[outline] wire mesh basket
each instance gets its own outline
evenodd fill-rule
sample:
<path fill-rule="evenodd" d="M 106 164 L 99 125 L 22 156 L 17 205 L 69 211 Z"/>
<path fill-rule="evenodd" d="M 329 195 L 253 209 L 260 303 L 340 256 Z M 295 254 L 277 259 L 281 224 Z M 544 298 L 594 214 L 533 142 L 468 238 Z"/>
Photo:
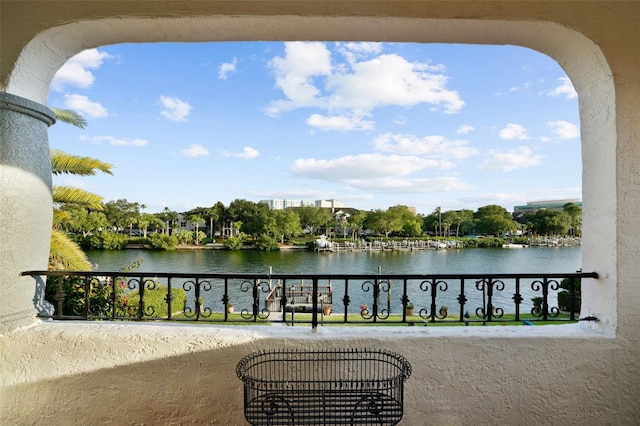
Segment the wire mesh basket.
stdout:
<path fill-rule="evenodd" d="M 244 384 L 244 415 L 251 425 L 396 425 L 403 417 L 403 383 L 411 374 L 411 365 L 405 358 L 397 354 L 383 350 L 357 349 L 337 350 L 308 351 L 302 350 L 273 350 L 256 352 L 246 356 L 237 364 L 236 373 Z"/>

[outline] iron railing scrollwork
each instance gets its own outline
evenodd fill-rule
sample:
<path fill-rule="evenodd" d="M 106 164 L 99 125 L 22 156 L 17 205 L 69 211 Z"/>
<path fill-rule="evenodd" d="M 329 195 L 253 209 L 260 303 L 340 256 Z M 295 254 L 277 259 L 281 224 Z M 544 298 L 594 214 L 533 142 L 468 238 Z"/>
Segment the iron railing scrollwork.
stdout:
<path fill-rule="evenodd" d="M 46 298 L 54 307 L 53 313 L 41 312 L 40 317 L 58 319 L 141 321 L 187 321 L 219 323 L 234 322 L 309 324 L 314 328 L 321 324 L 440 324 L 453 323 L 476 324 L 526 322 L 566 322 L 598 319 L 586 312 L 579 318 L 581 302 L 581 280 L 598 278 L 595 272 L 519 274 L 258 274 L 153 273 L 124 272 L 27 271 L 22 274 L 35 277 L 46 276 Z"/>

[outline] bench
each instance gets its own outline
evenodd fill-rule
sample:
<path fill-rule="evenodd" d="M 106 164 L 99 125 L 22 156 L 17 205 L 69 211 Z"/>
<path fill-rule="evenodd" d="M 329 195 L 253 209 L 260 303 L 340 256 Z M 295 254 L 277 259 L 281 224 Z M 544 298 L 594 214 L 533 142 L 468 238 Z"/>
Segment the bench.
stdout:
<path fill-rule="evenodd" d="M 307 351 L 301 350 L 272 350 L 256 352 L 246 356 L 237 365 L 236 374 L 244 382 L 244 416 L 251 425 L 337 425 L 341 424 L 396 425 L 403 417 L 403 383 L 411 375 L 411 366 L 405 358 L 397 354 L 383 350 L 355 349 L 338 350 Z"/>

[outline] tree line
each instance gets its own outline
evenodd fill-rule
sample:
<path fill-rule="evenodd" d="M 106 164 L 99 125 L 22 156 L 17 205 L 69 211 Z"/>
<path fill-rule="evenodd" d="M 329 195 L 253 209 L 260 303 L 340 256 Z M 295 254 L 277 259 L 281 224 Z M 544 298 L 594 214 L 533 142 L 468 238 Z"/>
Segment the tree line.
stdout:
<path fill-rule="evenodd" d="M 393 206 L 385 210 L 330 209 L 310 206 L 289 208 L 282 210 L 271 210 L 266 203 L 257 203 L 243 199 L 236 199 L 226 206 L 220 201 L 209 207 L 199 207 L 180 214 L 167 208 L 157 213 L 145 213 L 143 204 L 121 199 L 104 203 L 103 210 L 96 211 L 86 207 L 72 204 L 62 208 L 71 219 L 65 227 L 68 232 L 80 235 L 79 240 L 88 240 L 82 245 L 91 248 L 117 248 L 126 243 L 130 235 L 156 239 L 162 247 L 162 241 L 176 240 L 176 244 L 199 244 L 220 238 L 232 249 L 250 239 L 261 249 L 276 249 L 278 244 L 303 235 L 315 235 L 324 234 L 332 238 L 357 239 L 371 235 L 389 237 L 422 237 L 426 235 L 440 237 L 460 237 L 471 234 L 498 236 L 508 234 L 537 235 L 580 235 L 581 208 L 573 203 L 566 204 L 562 210 L 541 209 L 535 212 L 513 215 L 503 207 L 496 205 L 487 205 L 474 211 L 465 209 L 442 211 L 438 208 L 428 215 L 415 214 L 409 207 L 401 205 Z M 116 237 L 105 238 L 109 233 L 122 235 L 117 243 L 112 242 Z M 191 230 L 184 229 L 178 218 L 191 224 Z M 93 237 L 95 247 L 90 245 Z"/>

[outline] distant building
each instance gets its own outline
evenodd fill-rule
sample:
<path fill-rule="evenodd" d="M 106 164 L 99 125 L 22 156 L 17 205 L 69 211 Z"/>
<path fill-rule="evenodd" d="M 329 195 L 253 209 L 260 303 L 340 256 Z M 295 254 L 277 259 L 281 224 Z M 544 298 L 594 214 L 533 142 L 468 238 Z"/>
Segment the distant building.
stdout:
<path fill-rule="evenodd" d="M 345 207 L 343 203 L 339 201 L 334 199 L 329 199 L 331 200 L 316 200 L 315 203 L 315 207 L 326 208 L 331 208 L 333 212 L 334 208 L 340 208 Z"/>
<path fill-rule="evenodd" d="M 514 206 L 514 215 L 518 214 L 529 213 L 535 213 L 536 211 L 545 209 L 550 210 L 562 210 L 564 205 L 568 203 L 572 203 L 578 205 L 576 206 L 582 207 L 582 202 L 578 199 L 562 199 L 560 200 L 549 200 L 541 201 L 529 202 L 525 205 L 518 206 Z"/>
<path fill-rule="evenodd" d="M 313 206 L 313 203 L 301 200 L 274 199 L 269 200 L 260 200 L 260 203 L 266 203 L 271 210 L 280 210 L 285 209 L 290 207 L 294 207 Z"/>

